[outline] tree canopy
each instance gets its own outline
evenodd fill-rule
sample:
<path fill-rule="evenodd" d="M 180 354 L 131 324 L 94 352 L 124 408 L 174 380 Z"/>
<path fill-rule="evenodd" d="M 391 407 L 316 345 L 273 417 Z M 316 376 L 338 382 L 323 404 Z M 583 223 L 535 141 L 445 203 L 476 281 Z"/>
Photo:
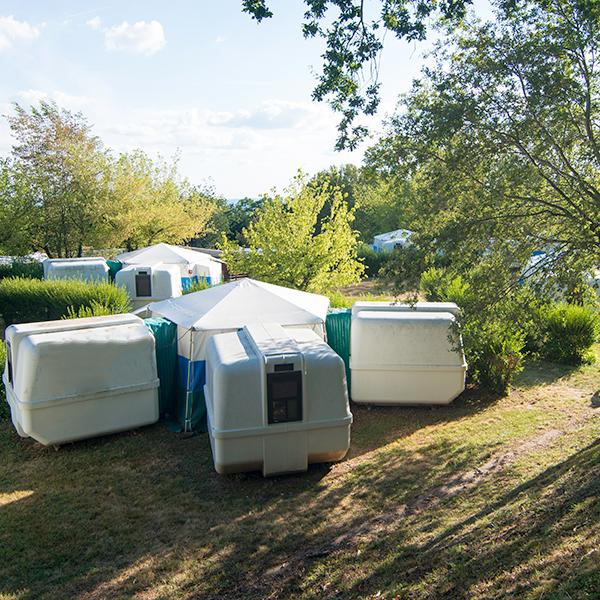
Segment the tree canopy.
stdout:
<path fill-rule="evenodd" d="M 597 68 L 600 16 L 600 4 L 575 0 L 550 0 L 542 2 L 514 2 L 511 10 L 498 10 L 495 23 L 468 23 L 461 27 L 455 39 L 448 39 L 439 46 L 437 67 L 426 70 L 402 104 L 389 127 L 388 133 L 368 154 L 369 165 L 384 177 L 411 182 L 411 197 L 407 205 L 411 228 L 416 230 L 421 245 L 474 273 L 480 268 L 481 281 L 497 278 L 517 283 L 533 250 L 547 253 L 534 270 L 581 270 L 596 265 L 600 256 L 600 156 L 598 142 L 600 131 L 600 81 Z"/>
<path fill-rule="evenodd" d="M 330 188 L 328 183 L 309 183 L 304 175 L 298 175 L 284 196 L 265 198 L 262 206 L 255 214 L 254 220 L 242 231 L 248 247 L 244 248 L 225 238 L 222 243 L 223 257 L 232 273 L 249 275 L 266 281 L 308 291 L 322 292 L 359 281 L 364 269 L 363 265 L 356 259 L 357 233 L 351 228 L 354 217 L 338 188 Z M 319 218 L 324 205 L 329 205 L 329 211 L 319 224 Z"/>
<path fill-rule="evenodd" d="M 176 243 L 189 239 L 204 230 L 214 210 L 214 197 L 193 187 L 178 174 L 176 161 L 154 160 L 141 151 L 118 155 L 105 148 L 83 116 L 60 108 L 54 103 L 42 102 L 28 111 L 16 103 L 13 115 L 8 116 L 8 122 L 15 141 L 11 155 L 0 162 L 0 251 L 12 254 L 23 254 L 35 250 L 45 251 L 49 256 L 81 256 L 85 247 L 104 249 L 125 247 L 129 249 L 162 241 Z"/>
<path fill-rule="evenodd" d="M 366 3 L 362 0 L 303 0 L 306 7 L 302 29 L 305 39 L 318 37 L 325 40 L 326 48 L 322 56 L 323 65 L 312 95 L 316 101 L 329 100 L 333 109 L 341 114 L 336 149 L 355 148 L 368 132 L 365 126 L 356 124 L 357 117 L 362 114 L 373 115 L 379 106 L 378 57 L 383 48 L 386 33 L 390 32 L 398 38 L 410 41 L 425 39 L 428 29 L 437 22 L 452 26 L 458 23 L 465 15 L 471 0 L 381 0 Z M 268 0 L 242 0 L 243 10 L 259 22 L 273 16 Z"/>

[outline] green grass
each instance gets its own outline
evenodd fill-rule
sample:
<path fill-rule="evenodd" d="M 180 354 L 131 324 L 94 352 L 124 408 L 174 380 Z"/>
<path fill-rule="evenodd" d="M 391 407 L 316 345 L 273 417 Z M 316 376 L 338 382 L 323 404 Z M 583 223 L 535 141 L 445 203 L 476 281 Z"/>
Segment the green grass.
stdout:
<path fill-rule="evenodd" d="M 576 369 L 542 362 L 527 366 L 511 396 L 499 398 L 469 390 L 450 407 L 413 409 L 352 407 L 355 419 L 350 455 L 341 464 L 312 466 L 306 474 L 264 480 L 258 473 L 225 477 L 215 474 L 206 434 L 184 440 L 159 424 L 134 432 L 69 445 L 55 451 L 18 438 L 6 420 L 0 423 L 0 598 L 270 598 L 551 598 L 555 599 L 596 598 L 600 596 L 600 475 L 599 410 L 590 399 L 600 386 L 600 368 L 597 364 Z"/>

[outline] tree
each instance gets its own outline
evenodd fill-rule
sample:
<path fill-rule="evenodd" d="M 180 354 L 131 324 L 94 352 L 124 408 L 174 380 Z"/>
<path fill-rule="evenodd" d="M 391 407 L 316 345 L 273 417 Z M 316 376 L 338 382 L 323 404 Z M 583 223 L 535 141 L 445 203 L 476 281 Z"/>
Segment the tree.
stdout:
<path fill-rule="evenodd" d="M 130 249 L 158 242 L 180 243 L 204 231 L 215 209 L 214 195 L 192 186 L 177 173 L 177 161 L 154 160 L 139 150 L 116 158 L 91 131 L 91 127 L 82 115 L 61 109 L 54 103 L 43 102 L 27 111 L 16 103 L 14 115 L 7 117 L 15 142 L 11 157 L 0 163 L 0 247 L 6 253 L 22 254 L 34 250 L 42 250 L 52 257 L 81 256 L 85 247 L 105 249 L 126 247 Z"/>
<path fill-rule="evenodd" d="M 376 4 L 380 11 L 373 17 L 366 12 L 374 3 L 365 6 L 364 0 L 303 0 L 306 7 L 302 29 L 305 38 L 320 37 L 326 41 L 326 49 L 322 56 L 323 66 L 313 93 L 313 99 L 319 101 L 330 99 L 331 107 L 342 115 L 336 149 L 355 148 L 368 132 L 365 126 L 354 124 L 359 114 L 373 115 L 379 106 L 378 58 L 383 47 L 385 34 L 390 32 L 397 37 L 408 41 L 425 39 L 428 25 L 436 20 L 450 26 L 456 25 L 464 17 L 471 0 L 379 0 Z M 259 22 L 273 16 L 266 0 L 243 0 L 243 11 L 248 13 Z M 336 14 L 332 19 L 329 10 Z M 506 0 L 506 4 L 512 4 L 512 0 Z"/>
<path fill-rule="evenodd" d="M 377 234 L 399 228 L 404 225 L 402 216 L 404 197 L 406 193 L 406 185 L 392 179 L 383 177 L 372 173 L 367 169 L 350 164 L 338 166 L 333 166 L 316 174 L 311 180 L 312 183 L 319 184 L 327 183 L 331 188 L 338 187 L 349 207 L 354 209 L 355 218 L 354 227 L 359 232 L 361 240 L 365 242 L 370 242 L 373 236 Z M 328 212 L 330 208 L 329 204 L 325 204 L 319 218 L 319 224 Z"/>
<path fill-rule="evenodd" d="M 130 250 L 160 242 L 177 244 L 194 237 L 205 229 L 215 209 L 215 201 L 198 189 L 193 187 L 178 175 L 176 161 L 169 163 L 162 160 L 154 161 L 140 149 L 128 154 L 123 154 L 115 161 L 112 184 L 112 193 L 114 201 L 114 212 L 107 217 L 111 227 L 110 245 L 123 246 Z"/>
<path fill-rule="evenodd" d="M 498 9 L 495 23 L 468 23 L 461 29 L 457 39 L 444 42 L 438 51 L 439 64 L 416 83 L 384 138 L 367 154 L 370 165 L 384 175 L 411 180 L 412 199 L 407 203 L 411 228 L 419 232 L 415 240 L 433 253 L 442 251 L 455 268 L 468 272 L 477 289 L 489 291 L 489 298 L 498 298 L 517 285 L 533 249 L 546 251 L 546 257 L 530 274 L 543 269 L 557 273 L 571 270 L 579 272 L 596 264 L 600 256 L 600 96 L 600 81 L 595 62 L 599 49 L 600 4 L 576 0 L 512 3 L 510 9 Z"/>
<path fill-rule="evenodd" d="M 255 219 L 242 231 L 249 248 L 245 249 L 234 242 L 224 238 L 221 246 L 224 251 L 224 259 L 231 272 L 246 274 L 270 282 L 304 290 L 322 292 L 359 281 L 365 269 L 356 257 L 357 233 L 352 230 L 353 212 L 344 200 L 339 189 L 329 188 L 328 184 L 309 184 L 301 173 L 296 178 L 284 197 L 266 198 Z M 318 222 L 320 211 L 326 203 L 330 203 L 330 211 L 318 229 Z"/>
<path fill-rule="evenodd" d="M 12 151 L 12 161 L 5 162 L 2 194 L 4 218 L 18 224 L 21 231 L 17 242 L 14 235 L 7 235 L 2 244 L 22 250 L 26 238 L 30 250 L 43 250 L 50 256 L 81 256 L 85 243 L 93 242 L 103 215 L 104 204 L 106 200 L 109 158 L 99 139 L 91 134 L 90 127 L 82 115 L 61 109 L 54 103 L 42 102 L 29 112 L 15 103 L 15 114 L 8 117 L 10 129 L 16 141 Z"/>

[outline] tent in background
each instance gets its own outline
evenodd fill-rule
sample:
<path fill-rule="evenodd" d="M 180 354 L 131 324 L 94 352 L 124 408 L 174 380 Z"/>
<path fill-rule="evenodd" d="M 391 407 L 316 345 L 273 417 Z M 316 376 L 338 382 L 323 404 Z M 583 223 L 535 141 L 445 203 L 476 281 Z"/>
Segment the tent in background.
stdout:
<path fill-rule="evenodd" d="M 209 338 L 218 333 L 235 331 L 246 325 L 265 323 L 277 323 L 285 327 L 309 327 L 325 339 L 325 322 L 329 305 L 328 297 L 290 289 L 246 278 L 176 298 L 172 298 L 148 305 L 152 315 L 165 317 L 178 325 L 177 373 L 178 403 L 177 411 L 180 422 L 186 431 L 194 430 L 202 422 L 205 414 L 204 394 L 206 345 Z"/>
<path fill-rule="evenodd" d="M 192 283 L 201 280 L 213 285 L 220 283 L 222 279 L 222 262 L 214 259 L 209 255 L 201 252 L 164 243 L 160 243 L 155 245 L 130 252 L 123 253 L 117 256 L 116 260 L 121 262 L 125 266 L 132 265 L 153 266 L 159 263 L 179 265 L 181 272 L 183 290 L 187 289 Z"/>

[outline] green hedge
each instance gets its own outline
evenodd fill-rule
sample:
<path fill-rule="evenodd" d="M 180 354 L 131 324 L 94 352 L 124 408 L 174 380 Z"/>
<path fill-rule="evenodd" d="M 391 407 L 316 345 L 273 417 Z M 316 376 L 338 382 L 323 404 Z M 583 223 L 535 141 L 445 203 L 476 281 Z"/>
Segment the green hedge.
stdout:
<path fill-rule="evenodd" d="M 38 279 L 43 279 L 43 266 L 41 262 L 24 259 L 14 259 L 10 264 L 0 264 L 0 279 L 3 279 L 11 277 L 22 277 Z"/>
<path fill-rule="evenodd" d="M 0 314 L 6 324 L 53 320 L 62 318 L 71 312 L 86 313 L 85 306 L 96 313 L 100 312 L 98 307 L 104 307 L 106 314 L 116 314 L 130 311 L 130 302 L 125 290 L 108 283 L 99 283 L 93 284 L 75 280 L 44 280 L 21 278 L 8 278 L 0 281 Z"/>

